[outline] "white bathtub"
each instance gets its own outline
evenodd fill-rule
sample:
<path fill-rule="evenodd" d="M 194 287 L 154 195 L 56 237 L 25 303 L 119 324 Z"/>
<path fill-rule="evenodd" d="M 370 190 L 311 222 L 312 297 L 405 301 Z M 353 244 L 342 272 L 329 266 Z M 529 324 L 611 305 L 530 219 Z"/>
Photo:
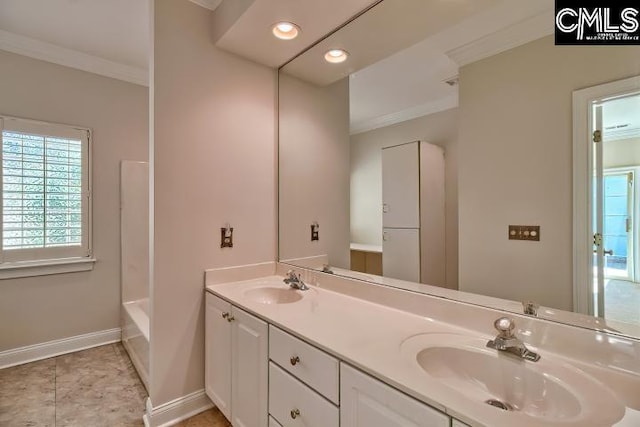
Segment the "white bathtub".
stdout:
<path fill-rule="evenodd" d="M 149 355 L 149 300 L 147 298 L 123 303 L 123 309 L 121 313 L 122 319 L 122 342 L 130 357 L 132 362 L 145 386 L 148 391 Z"/>

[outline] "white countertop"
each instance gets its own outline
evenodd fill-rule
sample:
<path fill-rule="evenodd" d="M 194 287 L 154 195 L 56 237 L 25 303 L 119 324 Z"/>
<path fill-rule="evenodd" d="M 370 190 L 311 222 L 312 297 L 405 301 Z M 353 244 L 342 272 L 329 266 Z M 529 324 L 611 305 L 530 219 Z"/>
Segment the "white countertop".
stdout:
<path fill-rule="evenodd" d="M 351 250 L 362 251 L 367 252 L 382 253 L 382 246 L 380 245 L 365 244 L 359 243 L 352 243 L 350 244 L 350 248 Z"/>
<path fill-rule="evenodd" d="M 244 295 L 247 290 L 260 286 L 285 287 L 280 276 L 270 276 L 258 279 L 210 285 L 206 289 L 216 295 L 291 333 L 400 390 L 450 415 L 474 426 L 507 427 L 517 426 L 546 427 L 553 424 L 516 412 L 503 412 L 481 402 L 473 402 L 461 397 L 459 392 L 444 385 L 420 370 L 414 356 L 405 354 L 401 350 L 403 342 L 418 335 L 439 333 L 460 334 L 488 341 L 493 337 L 428 318 L 315 286 L 304 292 L 302 300 L 289 304 L 265 304 L 249 299 Z M 640 426 L 640 398 L 631 397 L 632 403 L 622 403 L 625 413 L 624 418 L 614 425 L 618 427 Z M 585 368 L 584 363 L 545 352 L 542 358 L 561 364 Z M 623 378 L 625 394 L 634 391 L 640 396 L 640 378 Z M 609 376 L 604 367 L 589 366 L 587 371 L 602 382 Z M 578 427 L 601 426 L 603 424 L 566 421 L 560 425 L 567 427 Z M 594 420 L 598 415 L 598 408 L 594 407 Z M 622 374 L 615 372 L 616 379 Z"/>

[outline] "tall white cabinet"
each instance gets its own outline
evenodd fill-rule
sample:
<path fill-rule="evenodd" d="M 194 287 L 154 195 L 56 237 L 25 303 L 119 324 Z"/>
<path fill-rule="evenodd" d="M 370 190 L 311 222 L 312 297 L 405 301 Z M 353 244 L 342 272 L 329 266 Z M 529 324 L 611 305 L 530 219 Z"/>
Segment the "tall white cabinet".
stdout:
<path fill-rule="evenodd" d="M 205 389 L 208 396 L 234 426 L 261 427 L 268 427 L 268 408 L 267 404 L 268 382 L 268 328 L 267 323 L 207 292 L 205 316 L 206 326 L 205 349 Z"/>
<path fill-rule="evenodd" d="M 383 225 L 383 271 L 385 276 L 440 286 L 445 285 L 445 197 L 444 174 L 444 152 L 442 148 L 423 141 L 419 141 L 383 148 L 382 153 Z"/>

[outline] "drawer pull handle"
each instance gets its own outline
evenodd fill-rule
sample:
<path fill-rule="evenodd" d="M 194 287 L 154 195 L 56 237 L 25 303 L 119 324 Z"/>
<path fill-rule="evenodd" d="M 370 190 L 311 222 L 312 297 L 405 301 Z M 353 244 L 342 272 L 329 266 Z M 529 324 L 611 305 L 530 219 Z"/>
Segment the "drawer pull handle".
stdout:
<path fill-rule="evenodd" d="M 300 410 L 298 409 L 292 409 L 290 413 L 292 419 L 295 419 L 300 416 Z"/>
<path fill-rule="evenodd" d="M 226 312 L 224 312 L 223 314 L 222 312 L 222 317 L 223 319 L 227 319 L 229 317 L 230 313 Z"/>
<path fill-rule="evenodd" d="M 295 366 L 298 363 L 300 363 L 300 359 L 299 356 L 292 356 L 290 359 L 290 361 L 291 365 Z"/>

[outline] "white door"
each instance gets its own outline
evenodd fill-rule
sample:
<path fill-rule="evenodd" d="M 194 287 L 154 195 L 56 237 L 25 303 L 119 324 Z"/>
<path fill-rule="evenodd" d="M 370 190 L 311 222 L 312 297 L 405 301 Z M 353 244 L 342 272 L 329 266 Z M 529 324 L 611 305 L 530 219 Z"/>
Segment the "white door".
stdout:
<path fill-rule="evenodd" d="M 356 370 L 345 364 L 341 364 L 341 394 L 340 423 L 341 427 L 450 427 L 450 418 L 444 414 Z"/>
<path fill-rule="evenodd" d="M 607 173 L 624 169 L 634 169 L 639 166 L 636 154 L 638 150 L 630 137 L 630 131 L 640 114 L 640 76 L 578 90 L 573 93 L 574 124 L 573 167 L 574 261 L 574 311 L 629 323 L 638 323 L 640 320 L 630 318 L 627 314 L 637 309 L 629 295 L 639 295 L 640 288 L 631 282 L 635 255 L 639 249 L 632 239 L 638 235 L 633 219 L 635 212 L 631 208 L 624 219 L 625 190 L 618 185 L 614 192 L 619 193 L 614 196 L 610 190 L 608 196 L 606 186 L 611 184 L 612 177 L 607 183 Z M 626 200 L 630 201 L 631 187 L 626 192 Z"/>
<path fill-rule="evenodd" d="M 231 420 L 231 325 L 228 319 L 231 315 L 231 304 L 207 292 L 206 295 L 205 324 L 205 389 L 207 395 L 220 410 L 227 419 Z"/>
<path fill-rule="evenodd" d="M 383 268 L 384 275 L 387 277 L 414 282 L 420 282 L 420 228 L 411 229 L 386 228 L 383 231 L 383 250 L 382 254 Z"/>
<path fill-rule="evenodd" d="M 268 325 L 263 321 L 233 306 L 231 321 L 232 319 L 231 351 L 233 363 L 232 370 L 232 423 L 234 427 L 267 427 L 268 421 Z"/>
<path fill-rule="evenodd" d="M 603 165 L 603 145 L 604 135 L 602 105 L 594 105 L 593 134 L 593 151 L 594 155 L 593 188 L 594 201 L 593 206 L 594 249 L 595 257 L 593 293 L 593 312 L 595 316 L 605 317 L 604 306 L 604 253 L 605 249 L 603 243 L 603 209 L 604 201 L 603 193 L 604 179 L 603 174 L 604 170 Z"/>
<path fill-rule="evenodd" d="M 383 215 L 383 227 L 404 228 L 420 228 L 420 167 L 419 142 L 410 143 L 382 149 L 382 177 Z"/>

